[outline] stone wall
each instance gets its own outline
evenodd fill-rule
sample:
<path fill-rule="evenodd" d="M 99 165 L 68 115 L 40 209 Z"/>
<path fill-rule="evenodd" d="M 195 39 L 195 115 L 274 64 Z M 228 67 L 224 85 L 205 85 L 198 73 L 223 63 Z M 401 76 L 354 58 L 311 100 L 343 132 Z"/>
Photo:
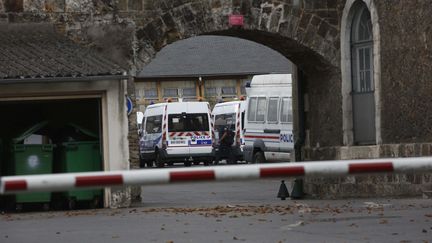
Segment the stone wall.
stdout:
<path fill-rule="evenodd" d="M 306 179 L 304 185 L 304 191 L 308 197 L 317 198 L 344 198 L 400 196 L 401 197 L 422 195 L 422 191 L 430 191 L 432 188 L 432 173 L 414 174 L 406 174 L 359 175 L 337 178 L 326 178 Z M 409 144 L 387 144 L 375 146 L 349 147 L 335 147 L 332 149 L 312 149 L 305 152 L 305 159 L 326 160 L 334 159 L 341 160 L 372 158 L 388 158 L 407 157 L 432 156 L 432 143 L 411 143 Z"/>
<path fill-rule="evenodd" d="M 408 5 L 406 1 L 396 1 L 386 0 L 384 1 L 376 1 L 378 6 L 380 22 L 381 40 L 381 67 L 382 105 L 383 109 L 382 120 L 382 137 L 383 143 L 415 143 L 430 142 L 432 138 L 432 116 L 429 115 L 432 103 L 432 17 L 432 6 L 431 1 L 409 1 L 413 3 Z"/>

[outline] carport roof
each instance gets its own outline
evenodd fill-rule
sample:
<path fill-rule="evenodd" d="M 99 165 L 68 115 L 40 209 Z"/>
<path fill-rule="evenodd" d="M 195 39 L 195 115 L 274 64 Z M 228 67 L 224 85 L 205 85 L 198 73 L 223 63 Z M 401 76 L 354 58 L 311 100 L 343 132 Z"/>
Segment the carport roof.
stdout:
<path fill-rule="evenodd" d="M 9 80 L 46 79 L 79 78 L 92 77 L 92 78 L 123 75 L 126 71 L 122 67 L 95 50 L 86 46 L 79 44 L 56 32 L 51 24 L 0 24 L 0 83 Z"/>

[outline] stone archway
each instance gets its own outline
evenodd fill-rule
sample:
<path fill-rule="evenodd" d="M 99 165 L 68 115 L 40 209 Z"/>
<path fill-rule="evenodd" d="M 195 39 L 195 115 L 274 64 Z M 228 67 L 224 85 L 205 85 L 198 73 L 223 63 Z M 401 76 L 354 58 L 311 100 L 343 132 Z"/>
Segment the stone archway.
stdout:
<path fill-rule="evenodd" d="M 136 29 L 137 44 L 135 52 L 137 71 L 152 59 L 155 54 L 166 45 L 175 41 L 195 36 L 208 34 L 232 36 L 254 41 L 274 49 L 292 61 L 299 69 L 303 75 L 302 83 L 304 87 L 301 95 L 305 100 L 304 112 L 294 108 L 295 113 L 303 112 L 306 114 L 304 123 L 305 135 L 303 143 L 306 150 L 314 151 L 320 150 L 316 153 L 305 153 L 305 159 L 335 159 L 336 147 L 342 145 L 342 111 L 340 63 L 339 40 L 339 19 L 337 15 L 337 4 L 321 6 L 317 3 L 311 5 L 305 4 L 243 3 L 237 4 L 231 3 L 225 5 L 216 0 L 211 4 L 207 1 L 192 1 L 179 5 L 166 6 L 162 3 L 153 3 L 152 8 L 158 11 L 158 16 L 153 18 L 145 25 Z M 245 22 L 243 27 L 230 27 L 228 23 L 228 16 L 233 13 L 244 14 Z M 324 8 L 328 15 L 323 15 L 320 11 Z M 297 126 L 296 137 L 300 134 Z"/>

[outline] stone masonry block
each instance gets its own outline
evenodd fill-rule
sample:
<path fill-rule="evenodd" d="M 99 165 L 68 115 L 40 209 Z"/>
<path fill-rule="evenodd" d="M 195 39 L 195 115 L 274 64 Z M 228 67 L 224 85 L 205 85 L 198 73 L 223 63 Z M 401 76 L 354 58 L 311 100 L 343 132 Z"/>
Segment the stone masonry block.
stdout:
<path fill-rule="evenodd" d="M 421 144 L 415 143 L 414 146 L 414 156 L 421 156 Z"/>
<path fill-rule="evenodd" d="M 315 15 L 313 15 L 310 22 L 311 24 L 318 27 L 321 23 L 322 19 L 319 17 Z"/>
<path fill-rule="evenodd" d="M 128 10 L 131 11 L 142 11 L 143 9 L 143 0 L 128 0 Z"/>
<path fill-rule="evenodd" d="M 318 30 L 317 34 L 324 38 L 326 38 L 327 34 L 328 33 L 330 29 L 330 25 L 327 23 L 323 21 L 320 25 L 318 29 Z"/>
<path fill-rule="evenodd" d="M 50 12 L 64 12 L 65 10 L 65 0 L 45 0 L 44 7 L 45 11 Z"/>
<path fill-rule="evenodd" d="M 421 156 L 430 156 L 430 145 L 428 144 L 421 144 L 421 153 L 420 151 Z"/>
<path fill-rule="evenodd" d="M 303 13 L 301 16 L 300 20 L 299 27 L 303 29 L 306 29 L 309 23 L 312 16 L 312 15 L 307 13 Z"/>
<path fill-rule="evenodd" d="M 405 148 L 406 150 L 405 154 L 406 154 L 407 157 L 411 157 L 415 156 L 415 148 L 414 144 L 407 144 Z"/>
<path fill-rule="evenodd" d="M 24 8 L 23 0 L 4 0 L 3 4 L 6 12 L 23 12 Z"/>
<path fill-rule="evenodd" d="M 121 11 L 125 11 L 128 10 L 128 0 L 118 0 L 117 7 L 117 9 Z"/>

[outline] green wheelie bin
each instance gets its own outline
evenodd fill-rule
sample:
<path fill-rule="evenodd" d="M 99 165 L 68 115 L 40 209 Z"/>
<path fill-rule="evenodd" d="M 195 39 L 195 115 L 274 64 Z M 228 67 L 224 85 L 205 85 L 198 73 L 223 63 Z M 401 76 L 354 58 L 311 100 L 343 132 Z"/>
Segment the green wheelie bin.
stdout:
<path fill-rule="evenodd" d="M 12 150 L 12 158 L 14 166 L 15 175 L 49 174 L 53 173 L 52 172 L 53 164 L 53 151 L 54 145 L 48 144 L 40 145 L 36 145 L 14 144 Z M 37 193 L 24 193 L 16 195 L 15 200 L 17 209 L 20 209 L 22 207 L 21 203 L 43 203 L 44 209 L 49 209 L 49 205 L 51 200 L 51 192 L 39 192 Z"/>
<path fill-rule="evenodd" d="M 55 145 L 47 143 L 45 143 L 40 139 L 40 142 L 27 144 L 25 140 L 47 124 L 47 122 L 42 122 L 32 127 L 23 133 L 19 137 L 13 138 L 11 146 L 10 169 L 14 175 L 52 174 L 53 170 L 53 152 Z M 15 195 L 15 206 L 18 211 L 22 209 L 24 203 L 42 203 L 43 209 L 48 210 L 50 206 L 51 198 L 51 192 L 38 192 L 36 193 L 23 193 Z M 39 135 L 39 138 L 44 136 Z"/>
<path fill-rule="evenodd" d="M 73 141 L 71 142 L 64 142 L 59 147 L 60 151 L 59 172 L 64 173 L 99 171 L 102 169 L 101 162 L 101 158 L 99 141 Z M 102 202 L 102 197 L 103 193 L 101 189 L 78 189 L 76 190 L 72 190 L 62 193 L 62 198 L 66 201 L 68 209 L 74 209 L 77 203 L 88 203 L 91 208 L 100 206 Z"/>

